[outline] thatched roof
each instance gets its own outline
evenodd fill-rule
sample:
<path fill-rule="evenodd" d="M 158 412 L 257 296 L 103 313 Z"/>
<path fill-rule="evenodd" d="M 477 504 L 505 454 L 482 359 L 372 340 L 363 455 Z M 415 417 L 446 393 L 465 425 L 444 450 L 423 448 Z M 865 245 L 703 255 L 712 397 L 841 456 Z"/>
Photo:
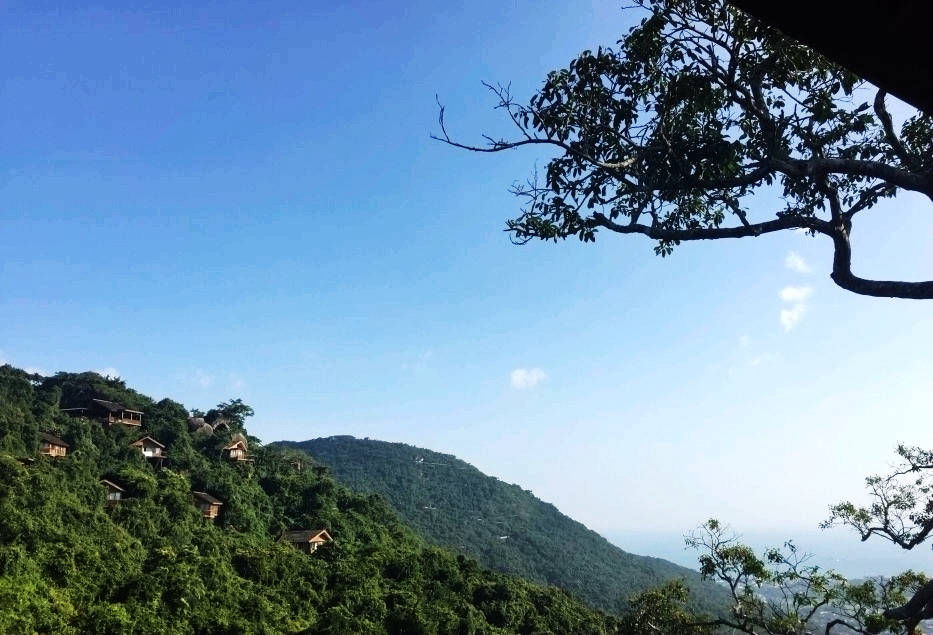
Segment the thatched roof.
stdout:
<path fill-rule="evenodd" d="M 222 505 L 223 503 L 219 500 L 212 496 L 204 492 L 196 491 L 191 491 L 196 500 L 198 500 L 214 505 Z"/>
<path fill-rule="evenodd" d="M 147 440 L 152 444 L 164 449 L 166 446 L 150 436 L 145 436 L 130 444 L 135 447 L 139 447 L 145 445 Z"/>
<path fill-rule="evenodd" d="M 101 479 L 99 483 L 103 484 L 109 488 L 116 490 L 120 492 L 125 492 L 124 488 L 123 488 L 109 480 L 105 479 Z"/>
<path fill-rule="evenodd" d="M 138 414 L 142 414 L 142 412 L 130 409 L 116 402 L 99 399 L 92 399 L 92 402 L 112 413 L 121 411 L 130 412 Z"/>
<path fill-rule="evenodd" d="M 306 530 L 294 530 L 284 532 L 282 539 L 294 543 L 317 542 L 325 542 L 333 539 L 325 529 L 308 529 Z"/>
<path fill-rule="evenodd" d="M 234 434 L 230 441 L 224 448 L 224 450 L 228 450 L 236 448 L 239 443 L 243 445 L 244 449 L 248 448 L 248 444 L 247 440 L 243 434 L 238 432 Z"/>
<path fill-rule="evenodd" d="M 40 432 L 39 435 L 40 440 L 48 443 L 52 445 L 55 445 L 67 448 L 71 446 L 59 437 L 47 432 Z"/>

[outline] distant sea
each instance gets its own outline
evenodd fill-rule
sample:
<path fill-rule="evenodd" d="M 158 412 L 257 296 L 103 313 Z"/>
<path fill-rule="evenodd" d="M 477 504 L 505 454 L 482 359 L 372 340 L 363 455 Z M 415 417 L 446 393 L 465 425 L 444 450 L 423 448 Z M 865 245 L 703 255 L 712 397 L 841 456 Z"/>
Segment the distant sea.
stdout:
<path fill-rule="evenodd" d="M 742 532 L 742 540 L 756 549 L 760 554 L 765 548 L 782 546 L 785 540 L 791 539 L 800 550 L 813 554 L 812 562 L 824 568 L 831 568 L 850 578 L 861 578 L 877 575 L 892 575 L 910 568 L 933 576 L 933 552 L 930 541 L 908 552 L 876 537 L 862 543 L 853 531 L 841 528 L 823 531 L 816 530 L 779 532 L 771 531 Z M 610 542 L 631 553 L 662 558 L 693 569 L 698 569 L 697 553 L 684 547 L 683 533 L 616 530 L 602 533 Z"/>

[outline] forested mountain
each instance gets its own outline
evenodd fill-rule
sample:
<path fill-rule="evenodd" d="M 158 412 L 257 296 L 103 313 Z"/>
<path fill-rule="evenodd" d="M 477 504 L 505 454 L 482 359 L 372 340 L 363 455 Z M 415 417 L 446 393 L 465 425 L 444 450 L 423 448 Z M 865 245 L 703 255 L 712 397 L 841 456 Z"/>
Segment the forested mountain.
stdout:
<path fill-rule="evenodd" d="M 244 432 L 242 419 L 252 411 L 238 402 L 230 402 L 189 423 L 187 409 L 168 399 L 156 402 L 115 380 L 88 373 L 43 377 L 0 365 L 0 633 L 17 633 L 402 632 L 617 632 L 620 622 L 588 608 L 564 591 L 485 570 L 472 559 L 429 545 L 408 528 L 379 497 L 353 493 L 319 469 L 298 469 L 294 450 L 263 446 Z M 280 540 L 285 530 L 325 528 L 334 540 L 307 554 Z M 93 411 L 62 413 L 63 408 L 86 407 L 91 399 L 101 399 L 105 419 L 123 407 L 142 426 L 105 425 Z M 206 518 L 194 505 L 193 490 L 221 501 L 219 518 Z M 165 459 L 147 458 L 132 443 L 147 434 L 164 447 Z M 248 460 L 233 461 L 222 452 L 239 433 L 248 444 Z M 65 456 L 41 456 L 40 439 L 61 445 Z M 122 489 L 122 501 L 109 500 L 104 478 Z"/>
<path fill-rule="evenodd" d="M 674 578 L 684 578 L 692 592 L 694 605 L 713 613 L 726 605 L 725 590 L 702 580 L 696 572 L 662 559 L 629 554 L 524 489 L 487 475 L 455 457 L 404 444 L 337 436 L 300 442 L 282 442 L 283 446 L 305 450 L 315 459 L 330 467 L 337 480 L 360 492 L 384 495 L 404 520 L 432 542 L 477 558 L 483 565 L 542 583 L 560 586 L 602 610 L 620 610 L 632 593 Z"/>

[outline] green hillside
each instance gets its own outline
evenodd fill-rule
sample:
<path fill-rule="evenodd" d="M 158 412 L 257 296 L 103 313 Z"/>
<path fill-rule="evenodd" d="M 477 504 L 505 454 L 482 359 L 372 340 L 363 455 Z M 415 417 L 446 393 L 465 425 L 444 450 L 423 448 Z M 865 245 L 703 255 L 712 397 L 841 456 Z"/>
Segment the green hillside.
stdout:
<path fill-rule="evenodd" d="M 116 633 L 305 632 L 372 633 L 616 632 L 618 622 L 590 609 L 561 590 L 482 569 L 474 560 L 426 544 L 378 497 L 355 494 L 306 462 L 300 471 L 293 463 L 295 451 L 263 446 L 247 435 L 249 461 L 233 462 L 221 450 L 241 428 L 249 409 L 234 401 L 206 413 L 207 424 L 189 425 L 187 409 L 172 400 L 154 401 L 116 381 L 91 373 L 32 376 L 8 366 L 0 366 L 0 633 Z M 85 407 L 91 398 L 107 399 L 142 413 L 142 428 L 107 427 L 89 413 L 63 414 L 62 408 Z M 326 528 L 334 540 L 309 555 L 279 540 L 286 529 Z M 164 444 L 167 455 L 163 468 L 130 445 L 145 434 Z M 203 491 L 223 502 L 218 519 L 205 518 L 194 506 L 192 491 Z M 67 456 L 51 457 L 39 455 L 42 432 L 58 436 L 68 445 Z M 123 500 L 108 502 L 102 477 L 124 488 Z"/>
<path fill-rule="evenodd" d="M 283 442 L 284 446 L 302 449 L 332 469 L 337 479 L 357 491 L 385 496 L 402 518 L 430 541 L 477 558 L 483 565 L 542 583 L 560 586 L 596 607 L 607 610 L 618 610 L 632 593 L 674 578 L 684 578 L 691 589 L 695 606 L 714 613 L 726 605 L 726 592 L 718 586 L 701 581 L 698 573 L 665 560 L 629 554 L 523 489 L 486 475 L 458 458 L 403 444 L 336 436 L 297 443 Z"/>

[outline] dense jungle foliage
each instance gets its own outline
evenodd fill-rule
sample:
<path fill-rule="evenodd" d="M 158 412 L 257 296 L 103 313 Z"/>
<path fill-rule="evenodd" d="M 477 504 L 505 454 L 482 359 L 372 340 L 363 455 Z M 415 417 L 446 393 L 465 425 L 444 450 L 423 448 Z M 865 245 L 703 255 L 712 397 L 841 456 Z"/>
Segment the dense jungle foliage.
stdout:
<path fill-rule="evenodd" d="M 727 605 L 725 588 L 700 579 L 699 573 L 664 560 L 627 553 L 526 490 L 491 477 L 455 457 L 403 444 L 339 436 L 282 445 L 304 450 L 332 469 L 336 479 L 357 491 L 384 495 L 403 519 L 429 541 L 474 557 L 486 566 L 538 582 L 559 586 L 603 610 L 627 610 L 630 595 L 673 579 L 684 579 L 692 593 L 692 606 L 714 614 Z"/>
<path fill-rule="evenodd" d="M 123 381 L 89 373 L 43 377 L 0 365 L 0 633 L 234 632 L 486 632 L 619 632 L 627 624 L 590 609 L 564 591 L 486 570 L 473 560 L 427 544 L 401 522 L 380 497 L 356 494 L 335 482 L 322 468 L 296 470 L 294 449 L 262 446 L 250 437 L 250 462 L 236 464 L 222 458 L 221 448 L 251 411 L 237 400 L 217 407 L 232 428 L 221 433 L 189 432 L 187 409 L 168 399 L 156 402 L 126 386 Z M 142 429 L 104 426 L 96 420 L 65 415 L 59 409 L 86 405 L 91 398 L 105 398 L 143 412 Z M 284 529 L 325 527 L 335 539 L 311 555 L 278 540 Z M 162 470 L 150 464 L 130 442 L 148 434 L 165 444 L 168 458 Z M 40 430 L 55 433 L 71 445 L 67 457 L 52 458 L 37 455 Z M 191 490 L 206 491 L 225 503 L 216 522 L 205 518 L 193 506 Z M 102 477 L 126 489 L 123 502 L 108 504 Z"/>

